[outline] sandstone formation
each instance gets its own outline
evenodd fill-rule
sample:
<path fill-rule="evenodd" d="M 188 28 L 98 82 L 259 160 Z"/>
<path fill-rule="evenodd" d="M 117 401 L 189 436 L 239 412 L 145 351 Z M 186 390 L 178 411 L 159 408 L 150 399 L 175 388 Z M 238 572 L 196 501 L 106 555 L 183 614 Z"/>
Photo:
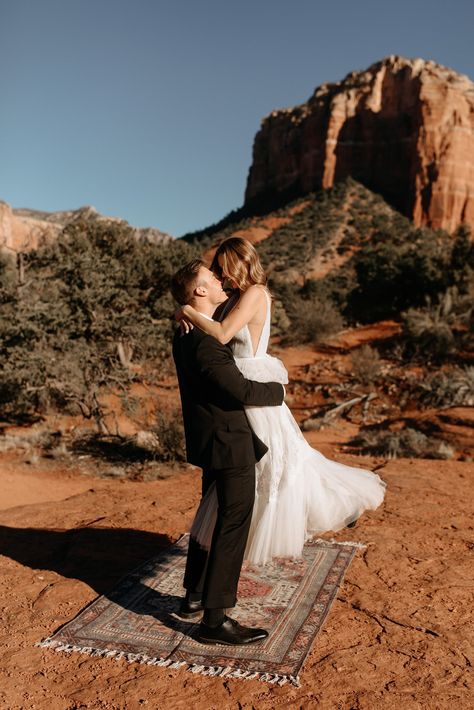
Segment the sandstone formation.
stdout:
<path fill-rule="evenodd" d="M 462 221 L 474 227 L 474 85 L 470 79 L 432 61 L 410 60 L 397 56 L 390 56 L 361 72 L 352 72 L 343 81 L 318 87 L 308 102 L 294 108 L 275 111 L 265 118 L 254 142 L 253 159 L 246 188 L 245 205 L 251 209 L 273 205 L 286 198 L 305 194 L 317 189 L 330 187 L 343 178 L 351 176 L 376 192 L 416 223 L 453 231 Z"/>
<path fill-rule="evenodd" d="M 14 209 L 5 202 L 0 201 L 0 251 L 6 251 L 18 253 L 33 250 L 44 244 L 54 241 L 67 224 L 82 221 L 111 222 L 127 225 L 126 221 L 118 218 L 102 216 L 94 207 L 86 206 L 76 210 L 52 212 L 45 212 L 26 209 Z M 161 244 L 171 241 L 172 237 L 157 229 L 151 228 L 131 228 L 136 239 Z"/>

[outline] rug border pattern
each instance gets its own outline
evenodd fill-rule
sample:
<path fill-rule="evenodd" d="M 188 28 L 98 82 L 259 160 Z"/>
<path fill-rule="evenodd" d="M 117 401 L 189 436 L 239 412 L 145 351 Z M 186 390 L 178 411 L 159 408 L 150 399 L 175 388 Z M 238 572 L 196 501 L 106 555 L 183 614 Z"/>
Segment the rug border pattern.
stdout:
<path fill-rule="evenodd" d="M 38 647 L 50 648 L 58 652 L 77 652 L 93 656 L 100 656 L 168 668 L 185 668 L 191 672 L 209 676 L 220 676 L 250 680 L 255 679 L 266 682 L 282 685 L 288 682 L 300 687 L 299 673 L 315 639 L 325 622 L 347 570 L 358 549 L 367 547 L 361 542 L 328 540 L 317 538 L 306 543 L 307 546 L 322 545 L 338 549 L 338 553 L 330 567 L 309 612 L 297 631 L 291 645 L 292 648 L 302 636 L 306 636 L 307 651 L 297 660 L 290 660 L 287 653 L 279 664 L 278 671 L 269 671 L 267 662 L 239 658 L 237 668 L 235 657 L 225 656 L 226 646 L 213 646 L 212 665 L 209 656 L 204 654 L 200 656 L 198 649 L 180 651 L 180 644 L 189 638 L 177 632 L 176 636 L 177 644 L 164 655 L 158 656 L 143 652 L 131 653 L 125 643 L 114 640 L 112 649 L 106 642 L 85 637 L 83 646 L 74 642 L 74 636 L 68 633 L 68 628 L 77 624 L 80 620 L 94 605 L 98 606 L 103 599 L 110 603 L 110 599 L 105 595 L 100 595 L 90 602 L 71 620 L 63 624 L 50 636 L 35 643 Z M 168 547 L 163 549 L 159 555 L 179 556 L 187 544 L 188 534 L 184 534 Z M 114 586 L 114 590 L 128 578 L 139 575 L 147 570 L 156 557 L 137 566 L 121 577 Z M 309 626 L 313 629 L 309 635 L 304 629 Z M 320 596 L 325 596 L 324 603 L 318 602 Z M 328 576 L 332 576 L 331 582 L 327 583 Z"/>

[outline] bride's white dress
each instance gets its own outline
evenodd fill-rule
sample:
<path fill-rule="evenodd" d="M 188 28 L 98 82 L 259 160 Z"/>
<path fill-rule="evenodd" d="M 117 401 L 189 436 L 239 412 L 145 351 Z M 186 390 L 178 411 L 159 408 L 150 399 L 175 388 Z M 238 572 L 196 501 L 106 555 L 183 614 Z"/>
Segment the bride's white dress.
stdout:
<path fill-rule="evenodd" d="M 300 557 L 306 540 L 323 532 L 340 530 L 360 516 L 364 510 L 375 510 L 383 501 L 386 484 L 376 473 L 332 461 L 310 446 L 301 432 L 287 405 L 283 402 L 281 406 L 245 407 L 246 414 L 253 431 L 268 447 L 268 451 L 256 466 L 256 496 L 248 540 L 244 557 L 251 563 L 263 564 L 275 557 Z M 270 335 L 270 298 L 267 292 L 267 315 L 255 356 L 248 327 L 244 326 L 232 339 L 231 346 L 237 366 L 246 378 L 262 382 L 277 381 L 283 384 L 288 383 L 288 374 L 282 362 L 266 353 Z M 215 486 L 211 486 L 198 509 L 190 533 L 204 548 L 209 548 L 217 512 L 217 498 Z"/>

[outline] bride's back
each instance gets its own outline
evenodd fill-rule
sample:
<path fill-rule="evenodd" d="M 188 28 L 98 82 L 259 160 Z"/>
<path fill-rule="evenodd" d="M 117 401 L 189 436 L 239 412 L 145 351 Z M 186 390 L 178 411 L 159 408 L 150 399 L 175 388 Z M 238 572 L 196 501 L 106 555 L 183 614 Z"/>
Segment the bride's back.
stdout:
<path fill-rule="evenodd" d="M 250 320 L 248 324 L 244 326 L 235 334 L 230 343 L 235 358 L 246 358 L 259 357 L 265 354 L 267 350 L 270 332 L 270 309 L 271 300 L 267 290 L 263 285 L 253 285 L 251 288 L 260 290 L 260 296 L 258 306 L 254 315 Z"/>

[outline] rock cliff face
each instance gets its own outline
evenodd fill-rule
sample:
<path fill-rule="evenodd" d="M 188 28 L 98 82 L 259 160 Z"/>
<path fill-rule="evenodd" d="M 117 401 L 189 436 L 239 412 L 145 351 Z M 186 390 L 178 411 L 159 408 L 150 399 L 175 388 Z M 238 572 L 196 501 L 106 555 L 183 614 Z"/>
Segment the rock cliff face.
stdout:
<path fill-rule="evenodd" d="M 66 225 L 73 222 L 86 221 L 114 222 L 121 224 L 129 224 L 122 219 L 102 216 L 94 207 L 88 206 L 75 210 L 54 212 L 50 213 L 26 209 L 14 209 L 5 202 L 0 201 L 0 251 L 21 252 L 29 251 L 39 246 L 54 241 Z M 157 229 L 151 228 L 132 228 L 132 232 L 137 239 L 149 241 L 160 244 L 171 241 L 172 237 Z"/>
<path fill-rule="evenodd" d="M 294 108 L 275 111 L 265 118 L 254 142 L 253 163 L 250 169 L 244 203 L 250 208 L 269 206 L 287 197 L 294 197 L 321 188 L 327 188 L 349 175 L 384 196 L 386 200 L 416 223 L 452 231 L 462 221 L 474 227 L 474 85 L 469 78 L 430 61 L 390 56 L 363 72 L 352 72 L 343 81 L 319 86 L 307 103 Z"/>

